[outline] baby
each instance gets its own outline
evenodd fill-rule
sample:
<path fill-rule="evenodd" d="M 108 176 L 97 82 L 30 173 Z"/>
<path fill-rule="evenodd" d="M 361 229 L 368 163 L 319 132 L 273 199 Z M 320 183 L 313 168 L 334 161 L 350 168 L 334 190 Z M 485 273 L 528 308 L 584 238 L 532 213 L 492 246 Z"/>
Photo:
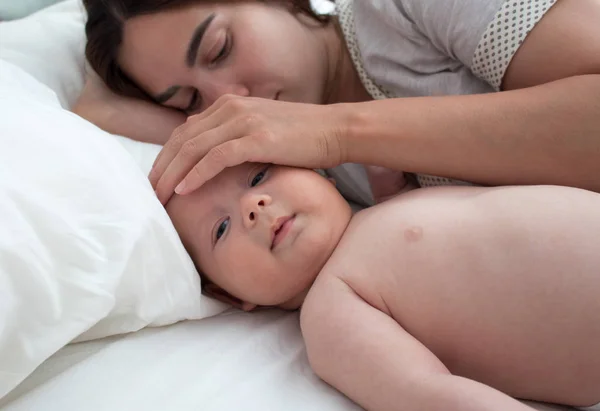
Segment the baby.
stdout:
<path fill-rule="evenodd" d="M 527 406 L 510 397 L 587 407 L 600 401 L 600 194 L 562 187 L 443 187 L 414 190 L 352 215 L 350 208 L 331 182 L 310 170 L 260 164 L 245 164 L 226 170 L 190 196 L 175 196 L 166 207 L 183 241 L 204 277 L 208 294 L 248 311 L 260 305 L 301 310 L 301 326 L 312 368 L 323 379 L 369 410 L 530 410 Z"/>

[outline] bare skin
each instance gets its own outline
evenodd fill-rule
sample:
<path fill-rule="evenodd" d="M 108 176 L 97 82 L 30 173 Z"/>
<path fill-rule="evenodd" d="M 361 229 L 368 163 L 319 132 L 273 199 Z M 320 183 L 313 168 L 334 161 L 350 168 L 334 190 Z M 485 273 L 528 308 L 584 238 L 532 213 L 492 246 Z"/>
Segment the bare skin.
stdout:
<path fill-rule="evenodd" d="M 118 64 L 147 92 L 155 95 L 174 85 L 182 89 L 162 107 L 148 102 L 135 102 L 105 93 L 91 81 L 73 110 L 106 130 L 141 140 L 166 143 L 149 178 L 163 204 L 175 191 L 188 195 L 225 168 L 249 161 L 312 168 L 327 168 L 346 162 L 378 165 L 387 168 L 449 177 L 489 185 L 544 184 L 575 186 L 600 192 L 599 145 L 600 73 L 600 2 L 596 0 L 559 0 L 534 28 L 512 59 L 501 85 L 505 92 L 488 95 L 406 98 L 372 101 L 359 80 L 342 40 L 332 24 L 321 26 L 305 20 L 301 21 L 263 2 L 220 2 L 199 4 L 184 10 L 140 16 L 127 20 Z M 200 49 L 198 64 L 193 69 L 185 65 L 185 49 L 198 23 L 213 13 L 218 14 Z M 214 58 L 224 41 L 224 32 L 233 34 L 235 45 L 223 59 Z M 201 92 L 204 103 L 187 110 L 193 91 Z M 186 120 L 182 110 L 192 115 Z"/>
<path fill-rule="evenodd" d="M 443 187 L 410 191 L 352 216 L 350 209 L 333 185 L 311 170 L 260 164 L 246 164 L 228 169 L 189 196 L 175 196 L 166 207 L 184 243 L 206 278 L 205 289 L 217 298 L 247 311 L 263 305 L 292 309 L 302 308 L 301 324 L 312 366 L 319 376 L 369 410 L 395 410 L 401 402 L 409 410 L 525 410 L 529 408 L 511 397 L 586 407 L 600 401 L 600 317 L 600 252 L 600 195 L 583 190 L 552 186 L 491 188 L 473 187 Z"/>
<path fill-rule="evenodd" d="M 319 275 L 303 305 L 301 322 L 312 366 L 320 376 L 369 410 L 394 410 L 400 404 L 411 410 L 452 409 L 471 410 L 522 410 L 530 408 L 503 395 L 499 391 L 518 398 L 585 407 L 600 402 L 600 298 L 600 212 L 600 195 L 580 190 L 555 187 L 453 188 L 418 189 L 355 215 L 336 250 Z"/>
<path fill-rule="evenodd" d="M 347 99 L 335 99 L 339 104 L 323 106 L 256 100 L 231 95 L 219 98 L 208 110 L 192 117 L 175 131 L 160 154 L 150 178 L 162 202 L 167 201 L 174 191 L 180 194 L 190 193 L 225 168 L 248 161 L 283 164 L 304 167 L 329 167 L 346 162 L 372 164 L 393 169 L 443 176 L 489 185 L 553 184 L 577 187 L 600 191 L 599 147 L 600 71 L 600 3 L 596 0 L 560 0 L 534 28 L 512 60 L 504 77 L 502 88 L 505 92 L 485 95 L 403 98 L 349 103 Z M 339 76 L 329 76 L 330 82 L 343 84 L 332 89 L 361 87 L 352 75 L 354 68 L 347 58 L 340 60 Z M 331 50 L 341 50 L 338 42 L 326 41 Z"/>

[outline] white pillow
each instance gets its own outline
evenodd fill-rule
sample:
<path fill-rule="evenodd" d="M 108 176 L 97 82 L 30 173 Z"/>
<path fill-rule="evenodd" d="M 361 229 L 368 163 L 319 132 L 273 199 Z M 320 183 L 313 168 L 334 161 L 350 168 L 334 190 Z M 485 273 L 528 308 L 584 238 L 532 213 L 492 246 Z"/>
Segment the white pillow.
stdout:
<path fill-rule="evenodd" d="M 83 6 L 79 0 L 68 0 L 56 4 L 20 20 L 11 21 L 0 24 L 0 59 L 10 61 L 23 69 L 55 92 L 62 106 L 66 108 L 72 107 L 82 90 L 85 76 L 84 61 L 85 36 L 84 27 L 86 18 Z"/>
<path fill-rule="evenodd" d="M 82 340 L 135 331 L 146 326 L 159 326 L 185 319 L 196 319 L 216 314 L 224 309 L 223 305 L 201 296 L 199 277 L 164 209 L 157 199 L 146 177 L 132 157 L 113 137 L 61 107 L 54 92 L 14 65 L 0 59 L 0 236 L 0 399 L 48 357 L 74 339 Z"/>
<path fill-rule="evenodd" d="M 319 13 L 324 14 L 330 14 L 334 12 L 335 8 L 335 6 L 333 2 L 329 0 L 311 0 L 312 5 L 315 10 Z"/>
<path fill-rule="evenodd" d="M 57 2 L 62 0 L 21 0 L 17 1 L 11 0 L 0 0 L 0 19 L 5 20 L 11 20 L 21 18 Z"/>
<path fill-rule="evenodd" d="M 85 13 L 79 0 L 67 0 L 21 20 L 0 24 L 0 199 L 0 372 L 0 398 L 11 390 L 49 356 L 68 343 L 134 331 L 146 326 L 159 326 L 185 319 L 198 319 L 222 312 L 227 306 L 201 296 L 199 278 L 166 213 L 154 194 L 146 176 L 159 147 L 109 135 L 65 109 L 72 106 L 82 90 L 84 78 Z"/>

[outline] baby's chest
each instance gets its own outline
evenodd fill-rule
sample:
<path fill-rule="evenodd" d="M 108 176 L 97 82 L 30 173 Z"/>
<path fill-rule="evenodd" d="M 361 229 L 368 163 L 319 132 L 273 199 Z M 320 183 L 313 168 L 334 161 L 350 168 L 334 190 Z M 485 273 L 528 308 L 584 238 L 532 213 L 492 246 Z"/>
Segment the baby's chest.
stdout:
<path fill-rule="evenodd" d="M 471 301 L 467 297 L 476 285 L 472 278 L 461 278 L 468 275 L 471 257 L 460 247 L 451 246 L 458 241 L 455 219 L 444 216 L 452 211 L 449 207 L 441 214 L 437 208 L 430 209 L 429 202 L 418 202 L 402 199 L 416 196 L 409 192 L 381 205 L 357 214 L 327 267 L 328 271 L 346 281 L 360 297 L 371 305 L 388 314 L 402 325 L 411 326 L 418 324 L 419 328 L 441 321 L 451 322 L 456 311 L 449 311 L 443 302 L 452 297 L 453 303 L 457 304 L 462 301 Z"/>
<path fill-rule="evenodd" d="M 382 222 L 366 220 L 360 222 L 359 227 L 350 227 L 336 251 L 324 269 L 325 273 L 339 278 L 349 285 L 358 296 L 369 304 L 393 317 L 395 312 L 402 309 L 401 302 L 406 300 L 403 295 L 407 290 L 411 281 L 410 274 L 406 269 L 404 254 L 411 251 L 406 249 L 406 244 L 419 241 L 419 237 L 423 234 L 422 228 L 415 225 L 399 223 L 395 221 Z"/>

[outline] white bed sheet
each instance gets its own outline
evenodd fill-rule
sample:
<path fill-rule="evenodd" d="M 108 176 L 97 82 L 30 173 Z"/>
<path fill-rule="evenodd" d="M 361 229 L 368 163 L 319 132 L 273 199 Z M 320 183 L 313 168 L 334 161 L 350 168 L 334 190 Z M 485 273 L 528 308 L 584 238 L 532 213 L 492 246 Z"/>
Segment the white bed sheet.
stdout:
<path fill-rule="evenodd" d="M 181 323 L 169 327 L 148 329 L 130 335 L 69 345 L 54 355 L 0 403 L 4 411 L 70 411 L 122 410 L 135 411 L 181 411 L 188 410 L 219 411 L 239 409 L 250 410 L 318 410 L 347 411 L 360 409 L 316 377 L 308 365 L 299 329 L 297 314 L 273 310 L 249 314 L 232 310 L 217 317 Z"/>
<path fill-rule="evenodd" d="M 43 364 L 15 390 L 0 402 L 2 411 L 120 411 L 185 411 L 274 410 L 297 411 L 315 410 L 332 411 L 356 411 L 361 409 L 341 394 L 317 378 L 309 367 L 303 342 L 300 333 L 297 313 L 269 310 L 252 313 L 230 310 L 218 316 L 197 321 L 188 321 L 166 327 L 147 329 L 128 335 L 70 345 L 62 349 Z M 536 404 L 536 408 L 543 411 L 566 410 L 571 408 Z"/>

